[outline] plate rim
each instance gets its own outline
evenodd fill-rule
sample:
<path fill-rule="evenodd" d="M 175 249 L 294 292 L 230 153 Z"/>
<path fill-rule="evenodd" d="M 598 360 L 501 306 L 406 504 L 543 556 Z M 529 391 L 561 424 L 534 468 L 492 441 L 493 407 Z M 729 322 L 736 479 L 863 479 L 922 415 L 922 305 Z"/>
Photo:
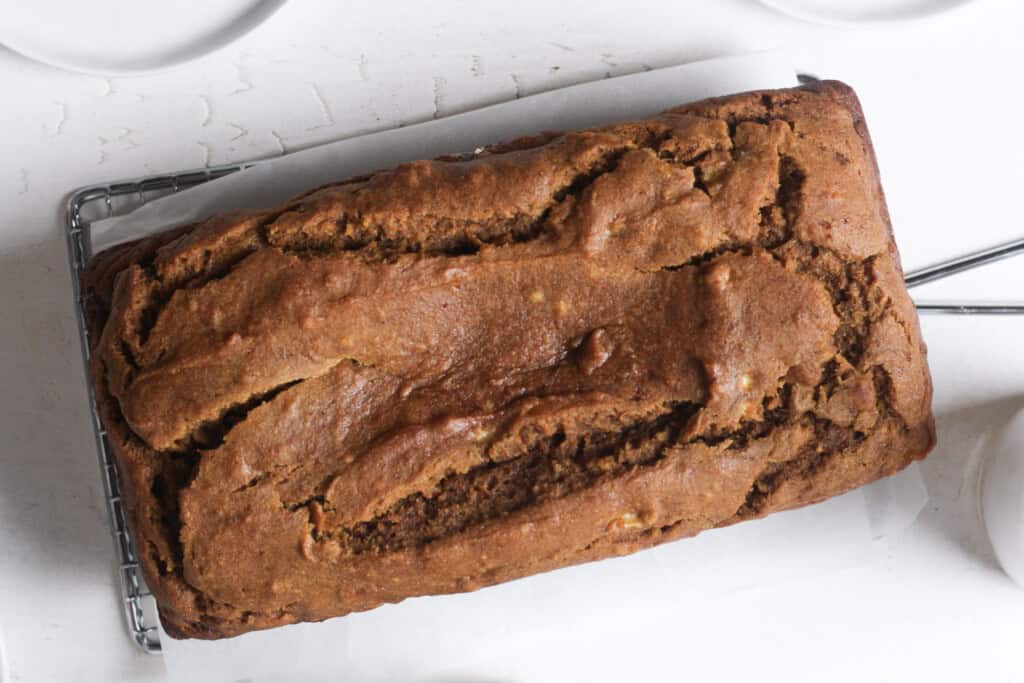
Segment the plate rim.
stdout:
<path fill-rule="evenodd" d="M 793 7 L 789 0 L 759 0 L 763 5 L 782 14 L 807 22 L 838 27 L 852 28 L 900 24 L 943 14 L 970 4 L 976 0 L 951 0 L 940 6 L 932 8 L 925 8 L 897 16 L 860 19 L 846 19 L 835 17 L 826 11 L 822 12 L 809 11 Z"/>
<path fill-rule="evenodd" d="M 224 49 L 262 25 L 279 12 L 288 0 L 254 0 L 250 9 L 243 14 L 249 20 L 237 29 L 232 30 L 226 25 L 222 35 L 215 33 L 212 38 L 200 39 L 195 42 L 196 47 L 186 50 L 180 55 L 152 66 L 137 66 L 113 67 L 61 58 L 22 44 L 0 35 L 0 45 L 25 58 L 38 63 L 72 72 L 101 77 L 122 76 L 137 76 L 165 72 L 199 60 Z"/>

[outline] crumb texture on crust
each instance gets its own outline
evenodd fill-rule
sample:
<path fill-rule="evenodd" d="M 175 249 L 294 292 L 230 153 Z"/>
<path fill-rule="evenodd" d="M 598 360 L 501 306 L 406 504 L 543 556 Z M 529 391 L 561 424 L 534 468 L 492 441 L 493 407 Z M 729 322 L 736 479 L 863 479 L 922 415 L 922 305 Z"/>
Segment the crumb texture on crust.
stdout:
<path fill-rule="evenodd" d="M 931 386 L 916 315 L 905 290 L 870 145 L 852 90 L 827 82 L 810 88 L 744 94 L 681 107 L 645 121 L 514 141 L 471 157 L 419 162 L 312 191 L 272 211 L 222 216 L 106 252 L 95 260 L 85 280 L 93 337 L 92 374 L 122 475 L 130 524 L 167 630 L 175 636 L 215 638 L 297 621 L 323 619 L 416 595 L 460 591 L 645 547 L 828 497 L 899 470 L 932 447 Z"/>

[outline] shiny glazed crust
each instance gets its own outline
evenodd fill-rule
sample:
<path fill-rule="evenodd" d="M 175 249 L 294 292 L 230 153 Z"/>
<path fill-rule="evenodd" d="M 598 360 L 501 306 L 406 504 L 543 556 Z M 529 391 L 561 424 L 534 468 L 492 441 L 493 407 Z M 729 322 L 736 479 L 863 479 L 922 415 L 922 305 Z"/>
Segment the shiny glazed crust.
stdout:
<path fill-rule="evenodd" d="M 84 279 L 94 340 L 91 373 L 119 466 L 130 525 L 166 630 L 175 637 L 219 638 L 298 621 L 319 620 L 418 595 L 464 591 L 563 566 L 618 555 L 831 496 L 898 471 L 934 445 L 930 381 L 916 313 L 905 290 L 871 145 L 854 93 L 842 83 L 824 82 L 796 89 L 742 94 L 680 107 L 648 120 L 588 131 L 523 138 L 466 158 L 423 161 L 312 191 L 270 212 L 224 215 L 97 255 Z"/>

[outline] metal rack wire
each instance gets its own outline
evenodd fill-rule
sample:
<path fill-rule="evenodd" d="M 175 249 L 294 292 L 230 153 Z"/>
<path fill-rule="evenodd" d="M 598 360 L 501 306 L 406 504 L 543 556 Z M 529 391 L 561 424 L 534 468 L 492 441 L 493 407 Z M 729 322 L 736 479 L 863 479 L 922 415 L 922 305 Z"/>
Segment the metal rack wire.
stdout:
<path fill-rule="evenodd" d="M 75 307 L 84 363 L 88 366 L 90 351 L 89 332 L 85 321 L 80 280 L 81 272 L 92 255 L 90 226 L 93 221 L 128 213 L 156 198 L 183 190 L 250 167 L 252 163 L 204 169 L 177 174 L 147 177 L 83 188 L 72 193 L 67 200 L 65 230 Z M 87 383 L 90 410 L 117 561 L 121 596 L 130 638 L 146 654 L 160 655 L 162 651 L 157 623 L 156 605 L 139 569 L 138 559 L 128 529 L 121 499 L 117 471 L 105 430 L 99 417 L 92 383 Z"/>
<path fill-rule="evenodd" d="M 908 273 L 905 277 L 906 287 L 910 289 L 1018 255 L 1024 254 L 1024 237 L 1009 242 L 958 257 Z M 1015 302 L 983 303 L 942 303 L 916 302 L 916 308 L 920 314 L 985 315 L 1024 315 L 1024 301 Z"/>

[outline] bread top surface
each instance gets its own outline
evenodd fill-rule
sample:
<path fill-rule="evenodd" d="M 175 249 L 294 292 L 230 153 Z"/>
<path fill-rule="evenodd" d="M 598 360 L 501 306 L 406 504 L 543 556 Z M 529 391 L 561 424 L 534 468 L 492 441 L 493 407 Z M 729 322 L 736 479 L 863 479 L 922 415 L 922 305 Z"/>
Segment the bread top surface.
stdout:
<path fill-rule="evenodd" d="M 866 441 L 920 454 L 930 446 L 930 383 L 915 312 L 906 293 L 871 150 L 855 99 L 845 86 L 825 83 L 814 88 L 738 95 L 678 108 L 646 121 L 516 141 L 467 159 L 417 162 L 308 193 L 272 211 L 216 217 L 177 233 L 121 249 L 94 269 L 93 290 L 105 321 L 92 364 L 114 420 L 123 426 L 126 461 L 169 490 L 137 491 L 136 500 L 172 498 L 158 514 L 140 515 L 136 525 L 153 538 L 150 565 L 175 578 L 179 613 L 201 612 L 195 597 L 251 614 L 323 619 L 331 603 L 369 604 L 487 574 L 477 555 L 490 548 L 492 579 L 501 578 L 503 562 L 550 567 L 559 548 L 524 531 L 557 519 L 565 538 L 591 539 L 599 527 L 631 533 L 685 522 L 693 532 L 729 521 L 747 505 L 765 505 L 750 481 L 816 443 L 845 438 L 840 451 Z M 681 451 L 689 464 L 678 480 L 702 482 L 687 499 L 655 489 Z M 864 481 L 838 469 L 820 488 L 824 493 Z M 355 585 L 360 575 L 398 584 L 378 591 Z M 441 567 L 423 553 L 430 545 L 447 548 Z M 623 487 L 643 469 L 646 478 L 631 495 Z M 815 498 L 811 485 L 794 502 Z"/>

